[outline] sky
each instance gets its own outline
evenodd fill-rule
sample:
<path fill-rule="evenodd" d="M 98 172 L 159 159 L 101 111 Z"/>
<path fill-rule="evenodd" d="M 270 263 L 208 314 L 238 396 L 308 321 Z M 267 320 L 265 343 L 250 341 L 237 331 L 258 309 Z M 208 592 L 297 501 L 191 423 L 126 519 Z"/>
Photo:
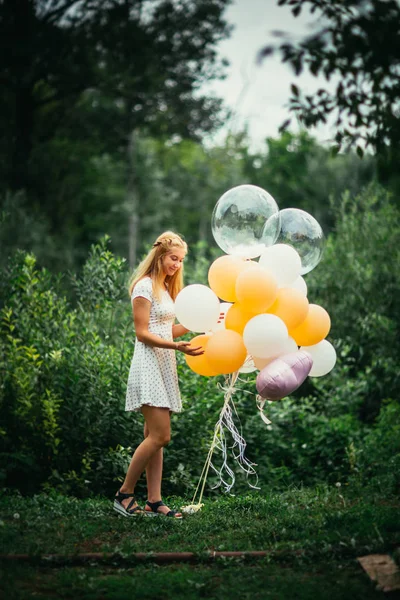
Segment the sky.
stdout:
<path fill-rule="evenodd" d="M 278 127 L 290 116 L 286 106 L 290 95 L 290 83 L 296 83 L 304 91 L 312 92 L 322 86 L 326 86 L 325 80 L 306 73 L 297 78 L 286 64 L 282 64 L 278 56 L 265 58 L 261 65 L 255 63 L 260 48 L 278 40 L 270 33 L 275 30 L 282 30 L 291 34 L 292 39 L 301 39 L 305 35 L 313 31 L 312 24 L 316 22 L 316 17 L 308 12 L 294 18 L 288 6 L 277 6 L 277 0 L 234 0 L 225 13 L 226 20 L 233 25 L 234 29 L 229 39 L 221 42 L 218 47 L 220 57 L 227 58 L 231 64 L 227 69 L 228 76 L 225 80 L 212 82 L 202 88 L 202 92 L 211 92 L 222 98 L 227 106 L 234 111 L 234 116 L 224 128 L 211 138 L 211 142 L 221 141 L 228 131 L 240 131 L 247 125 L 252 150 L 256 150 L 265 148 L 265 140 L 266 136 L 279 137 Z M 334 131 L 326 125 L 311 129 L 310 133 L 321 143 L 328 143 Z M 298 127 L 295 123 L 289 130 L 298 132 Z"/>

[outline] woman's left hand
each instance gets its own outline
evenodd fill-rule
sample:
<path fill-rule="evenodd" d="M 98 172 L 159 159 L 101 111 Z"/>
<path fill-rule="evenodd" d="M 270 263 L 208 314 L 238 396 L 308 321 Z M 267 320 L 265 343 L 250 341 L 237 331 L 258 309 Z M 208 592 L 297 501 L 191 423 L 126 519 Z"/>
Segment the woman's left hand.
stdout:
<path fill-rule="evenodd" d="M 179 350 L 186 354 L 193 356 L 198 356 L 204 354 L 204 349 L 200 346 L 196 347 L 192 347 L 190 346 L 191 342 L 181 341 L 180 342 L 176 342 L 176 350 Z"/>

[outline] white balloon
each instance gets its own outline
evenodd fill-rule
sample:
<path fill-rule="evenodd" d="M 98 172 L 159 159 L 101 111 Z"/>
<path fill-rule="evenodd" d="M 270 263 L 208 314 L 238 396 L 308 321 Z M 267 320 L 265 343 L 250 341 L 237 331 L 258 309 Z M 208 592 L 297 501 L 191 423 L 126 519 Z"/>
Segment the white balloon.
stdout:
<path fill-rule="evenodd" d="M 225 303 L 225 302 L 220 304 L 220 313 L 218 317 L 217 323 L 216 323 L 212 326 L 211 331 L 214 332 L 222 330 L 226 328 L 225 323 L 226 315 L 229 309 L 232 305 L 232 303 Z"/>
<path fill-rule="evenodd" d="M 299 291 L 307 298 L 308 290 L 306 282 L 302 276 L 298 276 L 291 284 L 286 287 L 289 287 L 295 289 Z M 281 286 L 284 287 L 286 286 Z"/>
<path fill-rule="evenodd" d="M 295 249 L 291 246 L 284 244 L 276 244 L 265 249 L 261 255 L 258 263 L 269 271 L 275 276 L 279 287 L 286 287 L 293 282 L 299 277 L 301 270 L 301 258 Z"/>
<path fill-rule="evenodd" d="M 217 323 L 220 312 L 220 302 L 217 296 L 211 289 L 204 285 L 198 284 L 193 284 L 182 289 L 175 301 L 175 309 L 176 317 L 182 325 L 191 331 L 200 333 L 208 331 Z"/>
<path fill-rule="evenodd" d="M 277 357 L 273 356 L 275 357 L 263 358 L 257 357 L 253 357 L 253 360 L 255 365 L 257 369 L 261 371 L 264 367 L 268 365 L 271 361 L 275 359 Z"/>
<path fill-rule="evenodd" d="M 294 352 L 298 351 L 298 346 L 294 339 L 293 338 L 289 336 L 284 346 L 284 350 L 278 355 L 280 356 Z"/>
<path fill-rule="evenodd" d="M 277 316 L 269 314 L 260 314 L 249 320 L 245 327 L 243 334 L 243 340 L 250 355 L 262 358 L 267 358 L 275 355 L 283 350 L 288 339 L 288 331 L 284 322 Z"/>
<path fill-rule="evenodd" d="M 325 375 L 331 371 L 335 366 L 337 357 L 336 352 L 332 344 L 325 339 L 317 344 L 310 346 L 304 346 L 299 349 L 301 350 L 305 350 L 313 357 L 313 365 L 309 374 L 310 377 L 320 377 Z"/>
<path fill-rule="evenodd" d="M 297 343 L 295 341 L 292 337 L 288 337 L 288 339 L 279 353 L 273 356 L 267 358 L 253 357 L 254 363 L 257 369 L 261 370 L 271 362 L 277 358 L 284 355 L 297 351 L 298 349 Z"/>

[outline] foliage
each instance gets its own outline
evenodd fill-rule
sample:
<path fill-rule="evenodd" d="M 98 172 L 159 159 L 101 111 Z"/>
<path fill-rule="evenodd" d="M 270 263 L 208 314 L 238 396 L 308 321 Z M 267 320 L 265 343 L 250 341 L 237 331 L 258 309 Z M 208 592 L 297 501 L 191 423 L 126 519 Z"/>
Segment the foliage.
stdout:
<path fill-rule="evenodd" d="M 218 100 L 196 93 L 200 81 L 220 76 L 222 66 L 217 59 L 215 44 L 228 35 L 229 30 L 222 16 L 227 0 L 206 0 L 175 3 L 165 0 L 144 3 L 140 0 L 117 0 L 105 3 L 98 0 L 67 0 L 56 2 L 44 0 L 24 0 L 18 3 L 7 0 L 0 5 L 0 70 L 5 92 L 1 99 L 1 117 L 6 133 L 2 148 L 7 154 L 4 183 L 13 189 L 32 188 L 36 174 L 31 169 L 32 151 L 40 152 L 40 147 L 57 138 L 58 143 L 88 142 L 113 152 L 126 144 L 126 135 L 136 127 L 146 126 L 164 135 L 175 133 L 194 137 L 214 127 L 220 105 Z"/>
<path fill-rule="evenodd" d="M 332 206 L 336 221 L 335 235 L 329 238 L 321 264 L 308 276 L 309 297 L 327 308 L 332 320 L 331 334 L 335 344 L 345 357 L 348 368 L 348 376 L 364 382 L 364 398 L 361 409 L 361 416 L 369 421 L 378 414 L 381 401 L 390 398 L 397 398 L 399 386 L 399 375 L 396 367 L 400 357 L 399 329 L 400 319 L 400 280 L 398 271 L 392 267 L 400 260 L 400 214 L 395 202 L 383 189 L 371 186 L 355 198 L 346 193 L 340 202 Z M 327 384 L 321 378 L 321 387 Z"/>
<path fill-rule="evenodd" d="M 366 435 L 361 446 L 354 448 L 354 479 L 362 485 L 368 485 L 369 489 L 374 489 L 383 494 L 390 490 L 399 496 L 400 490 L 400 407 L 398 402 L 393 401 L 384 403 L 377 419 L 377 423 Z"/>
<path fill-rule="evenodd" d="M 9 265 L 2 291 L 6 300 L 1 309 L 1 436 L 2 474 L 9 482 L 26 491 L 34 490 L 50 477 L 55 483 L 61 480 L 71 492 L 85 493 L 88 470 L 97 473 L 98 481 L 114 477 L 113 465 L 126 458 L 124 447 L 129 446 L 127 416 L 121 409 L 122 393 L 130 351 L 127 338 L 130 321 L 122 322 L 121 313 L 127 314 L 122 302 L 122 293 L 125 289 L 126 275 L 123 260 L 117 259 L 107 251 L 106 240 L 94 248 L 79 279 L 74 279 L 77 306 L 73 309 L 62 292 L 61 281 L 55 279 L 45 270 L 37 271 L 34 256 L 18 252 Z M 96 472 L 91 464 L 97 457 Z"/>
<path fill-rule="evenodd" d="M 289 5 L 294 16 L 298 16 L 304 8 L 317 13 L 321 24 L 316 32 L 297 43 L 286 38 L 278 47 L 282 60 L 290 65 L 297 76 L 306 68 L 315 76 L 323 76 L 328 82 L 333 79 L 335 89 L 321 88 L 314 94 L 302 94 L 298 86 L 292 83 L 289 109 L 308 127 L 327 122 L 329 116 L 335 116 L 336 140 L 338 145 L 361 142 L 357 150 L 362 156 L 362 146 L 370 147 L 379 153 L 388 145 L 395 149 L 400 137 L 400 125 L 398 109 L 400 94 L 398 71 L 400 60 L 399 30 L 400 24 L 400 7 L 396 0 L 286 0 L 278 0 L 279 5 Z M 275 48 L 269 47 L 261 51 L 261 56 L 271 54 Z"/>
<path fill-rule="evenodd" d="M 124 398 L 134 339 L 129 299 L 126 290 L 128 276 L 125 260 L 116 258 L 109 249 L 109 238 L 94 245 L 80 274 L 62 278 L 37 267 L 33 255 L 17 251 L 0 277 L 1 304 L 0 367 L 0 454 L 2 484 L 29 493 L 52 488 L 74 495 L 111 494 L 123 477 L 133 451 L 142 438 L 142 419 L 138 413 L 124 413 Z M 398 210 L 382 190 L 371 188 L 355 199 L 346 194 L 336 208 L 336 231 L 329 236 L 326 253 L 318 268 L 307 276 L 310 300 L 327 308 L 333 323 L 330 338 L 338 352 L 338 363 L 329 377 L 308 379 L 289 399 L 268 404 L 266 410 L 273 424 L 265 427 L 255 406 L 255 374 L 244 375 L 234 398 L 250 458 L 256 463 L 260 486 L 314 485 L 320 482 L 360 482 L 371 479 L 375 486 L 394 493 L 398 488 L 398 413 L 399 311 L 399 275 L 390 262 L 398 260 L 400 227 Z M 183 413 L 173 417 L 173 438 L 165 453 L 165 494 L 193 493 L 211 442 L 214 426 L 222 404 L 223 392 L 218 386 L 224 378 L 202 378 L 188 369 L 183 353 L 178 355 L 178 371 L 184 406 Z M 207 283 L 207 269 L 213 254 L 203 244 L 189 252 L 185 283 Z M 244 475 L 236 467 L 236 491 L 248 489 Z M 66 297 L 64 288 L 72 286 L 73 293 Z M 138 490 L 144 492 L 144 481 L 140 479 Z M 217 482 L 210 472 L 209 486 Z M 217 454 L 212 461 L 218 466 L 220 458 Z"/>
<path fill-rule="evenodd" d="M 129 258 L 131 268 L 145 249 L 166 226 L 181 233 L 192 248 L 200 241 L 204 244 L 197 250 L 210 258 L 209 246 L 214 246 L 210 224 L 213 209 L 220 196 L 233 186 L 248 182 L 261 186 L 273 195 L 281 208 L 290 207 L 302 208 L 314 215 L 327 233 L 335 223 L 329 205 L 330 196 L 337 201 L 345 189 L 356 195 L 375 175 L 375 160 L 371 157 L 360 161 L 352 152 L 335 158 L 304 131 L 296 135 L 287 132 L 275 139 L 269 138 L 264 151 L 252 152 L 249 147 L 249 141 L 244 134 L 231 135 L 219 146 L 208 148 L 203 144 L 189 139 L 159 140 L 136 131 L 134 150 L 131 157 L 132 167 L 123 159 L 111 154 L 98 154 L 98 149 L 90 145 L 50 142 L 47 150 L 41 147 L 44 169 L 51 159 L 51 174 L 41 181 L 42 206 L 32 209 L 30 195 L 5 195 L 0 223 L 0 240 L 4 249 L 0 261 L 5 263 L 9 254 L 18 248 L 34 253 L 39 263 L 54 271 L 82 268 L 89 246 L 106 233 L 110 235 L 113 253 Z M 126 176 L 133 169 L 134 189 L 130 194 L 126 189 Z M 136 227 L 134 232 L 129 228 L 133 219 Z M 130 246 L 135 246 L 135 256 L 131 255 Z"/>
<path fill-rule="evenodd" d="M 334 225 L 334 216 L 330 210 L 330 199 L 338 200 L 344 191 L 348 191 L 351 195 L 359 193 L 362 188 L 374 178 L 376 169 L 373 156 L 368 156 L 362 161 L 352 152 L 338 155 L 334 157 L 329 149 L 319 144 L 305 129 L 296 134 L 284 131 L 279 138 L 267 138 L 267 152 L 244 156 L 244 171 L 248 181 L 265 189 L 275 197 L 280 209 L 291 208 L 298 208 L 310 213 L 316 218 L 325 232 L 329 232 Z"/>

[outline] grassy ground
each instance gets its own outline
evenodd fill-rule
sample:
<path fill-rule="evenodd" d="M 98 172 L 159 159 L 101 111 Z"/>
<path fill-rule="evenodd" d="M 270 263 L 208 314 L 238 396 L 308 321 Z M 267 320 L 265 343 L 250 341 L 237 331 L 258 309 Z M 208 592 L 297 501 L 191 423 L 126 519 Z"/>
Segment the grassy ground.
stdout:
<path fill-rule="evenodd" d="M 52 553 L 67 555 L 85 552 L 109 552 L 117 554 L 109 564 L 94 563 L 78 567 L 70 564 L 50 566 L 42 562 L 27 564 L 2 561 L 1 588 L 7 598 L 72 598 L 99 599 L 140 598 L 151 599 L 232 598 L 300 598 L 366 599 L 384 597 L 369 580 L 356 561 L 357 557 L 372 553 L 392 553 L 396 558 L 396 549 L 400 544 L 400 502 L 396 499 L 358 490 L 321 486 L 313 489 L 292 489 L 283 493 L 255 494 L 244 497 L 224 497 L 207 502 L 201 511 L 180 521 L 160 517 L 126 519 L 113 512 L 109 499 L 80 500 L 54 495 L 40 495 L 30 498 L 5 494 L 0 499 L 0 552 L 9 554 L 28 552 L 32 557 Z M 153 552 L 191 551 L 200 556 L 196 564 L 129 564 L 129 556 L 134 552 Z M 220 559 L 211 563 L 206 562 L 204 553 L 209 550 L 267 550 L 268 556 L 260 560 Z M 186 503 L 183 499 L 169 498 L 170 505 L 177 508 Z"/>

